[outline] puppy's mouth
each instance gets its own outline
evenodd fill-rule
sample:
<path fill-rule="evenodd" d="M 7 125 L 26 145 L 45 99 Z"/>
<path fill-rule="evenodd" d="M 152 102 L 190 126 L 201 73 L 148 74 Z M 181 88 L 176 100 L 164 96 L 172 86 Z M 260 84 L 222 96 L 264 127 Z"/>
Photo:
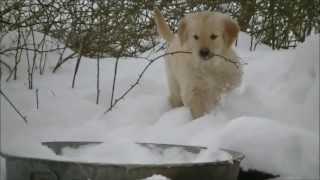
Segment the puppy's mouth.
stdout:
<path fill-rule="evenodd" d="M 210 60 L 214 55 L 214 53 L 212 53 L 209 49 L 205 48 L 206 49 L 201 49 L 199 52 L 199 56 L 201 60 L 206 61 Z"/>
<path fill-rule="evenodd" d="M 200 56 L 201 60 L 205 61 L 209 61 L 214 55 L 215 54 L 210 54 L 207 56 Z"/>
<path fill-rule="evenodd" d="M 205 56 L 200 56 L 202 55 L 199 56 L 202 61 L 208 61 L 212 59 L 210 58 L 212 58 L 216 55 L 213 53 L 209 53 L 209 54 Z"/>

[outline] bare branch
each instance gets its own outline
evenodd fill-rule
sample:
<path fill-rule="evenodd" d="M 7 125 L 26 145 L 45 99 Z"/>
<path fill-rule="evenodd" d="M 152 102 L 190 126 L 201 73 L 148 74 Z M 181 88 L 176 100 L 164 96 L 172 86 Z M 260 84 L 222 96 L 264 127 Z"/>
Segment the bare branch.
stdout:
<path fill-rule="evenodd" d="M 75 58 L 75 56 L 78 54 L 75 52 L 71 54 L 63 59 L 64 60 L 58 61 L 58 62 L 54 68 L 52 72 L 53 73 L 55 73 L 59 67 L 69 60 Z"/>
<path fill-rule="evenodd" d="M 12 71 L 10 66 L 6 63 L 1 60 L 0 61 L 0 66 L 1 64 L 5 66 L 9 71 L 10 73 Z"/>
<path fill-rule="evenodd" d="M 113 82 L 112 87 L 112 91 L 111 95 L 110 104 L 108 111 L 110 111 L 114 106 L 114 102 L 113 102 L 115 90 L 116 82 L 117 74 L 119 59 L 119 57 L 117 57 L 115 61 L 114 74 Z"/>
<path fill-rule="evenodd" d="M 78 71 L 80 64 L 80 62 L 82 57 L 80 54 L 77 60 L 75 68 L 74 73 L 72 84 L 72 88 L 74 88 L 75 84 L 75 82 Z"/>
<path fill-rule="evenodd" d="M 124 97 L 138 85 L 143 76 L 147 70 L 153 63 L 161 58 L 169 55 L 182 54 L 190 54 L 193 52 L 185 51 L 176 51 L 174 52 L 168 52 L 166 53 L 151 59 L 140 57 L 141 58 L 148 60 L 148 62 L 146 66 L 144 68 L 139 75 L 137 79 L 124 93 L 114 100 L 110 106 L 105 112 L 106 113 L 112 110 L 113 106 L 114 108 L 120 100 L 124 99 Z M 226 61 L 233 64 L 238 68 L 242 65 L 244 65 L 244 64 L 237 61 L 238 60 L 231 59 L 221 55 L 215 54 L 213 55 L 222 58 Z M 115 78 L 114 81 L 113 86 L 115 83 Z M 114 88 L 113 89 L 112 94 L 113 94 Z M 113 100 L 113 95 L 112 97 L 111 99 Z M 115 74 L 116 76 L 116 72 L 115 70 Z"/>
<path fill-rule="evenodd" d="M 28 123 L 27 120 L 26 116 L 23 115 L 12 102 L 3 92 L 0 88 L 0 93 L 10 105 L 16 112 L 24 121 L 26 123 Z"/>

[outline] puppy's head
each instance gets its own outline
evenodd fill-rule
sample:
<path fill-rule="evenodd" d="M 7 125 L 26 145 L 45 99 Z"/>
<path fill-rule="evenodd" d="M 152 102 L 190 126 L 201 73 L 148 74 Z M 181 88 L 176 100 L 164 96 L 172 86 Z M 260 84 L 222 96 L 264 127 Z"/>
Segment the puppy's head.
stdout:
<path fill-rule="evenodd" d="M 220 13 L 206 12 L 201 12 L 187 15 L 182 19 L 178 28 L 178 35 L 180 39 L 182 45 L 186 45 L 190 49 L 197 60 L 202 61 L 206 61 L 212 58 L 214 54 L 218 54 L 222 55 L 224 51 L 228 50 L 232 45 L 237 38 L 240 29 L 237 23 L 228 16 Z"/>

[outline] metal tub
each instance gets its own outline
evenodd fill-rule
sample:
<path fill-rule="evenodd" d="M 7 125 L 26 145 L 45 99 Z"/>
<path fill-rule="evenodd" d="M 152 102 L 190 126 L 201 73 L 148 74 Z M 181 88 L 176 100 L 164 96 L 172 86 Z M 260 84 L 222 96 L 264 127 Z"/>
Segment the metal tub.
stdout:
<path fill-rule="evenodd" d="M 232 158 L 232 162 L 226 161 L 217 162 L 197 163 L 162 164 L 118 164 L 96 163 L 74 162 L 32 158 L 18 157 L 6 154 L 2 154 L 6 160 L 7 180 L 137 180 L 149 177 L 155 174 L 160 174 L 174 180 L 236 180 L 238 176 L 240 167 L 240 161 L 244 158 L 243 154 L 228 150 L 224 150 L 231 154 Z M 54 150 L 57 154 L 61 153 L 61 148 L 67 146 L 77 148 L 82 145 L 90 143 L 100 143 L 98 142 L 48 142 L 43 144 Z M 177 147 L 178 145 L 173 145 L 141 143 L 141 145 L 148 146 L 155 146 L 162 147 L 173 146 Z M 197 151 L 203 147 L 183 146 L 179 146 L 189 151 Z"/>

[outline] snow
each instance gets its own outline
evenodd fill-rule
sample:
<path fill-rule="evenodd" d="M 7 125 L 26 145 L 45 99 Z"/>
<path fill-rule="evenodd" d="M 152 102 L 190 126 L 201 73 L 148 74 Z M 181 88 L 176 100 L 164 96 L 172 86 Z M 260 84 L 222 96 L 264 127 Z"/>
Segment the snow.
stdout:
<path fill-rule="evenodd" d="M 154 175 L 150 177 L 149 177 L 142 180 L 170 180 L 170 179 L 161 175 L 156 175 L 158 174 Z"/>
<path fill-rule="evenodd" d="M 244 66 L 244 75 L 242 85 L 231 93 L 225 96 L 219 106 L 210 113 L 196 120 L 192 120 L 189 110 L 184 107 L 171 109 L 167 100 L 168 93 L 163 59 L 155 62 L 142 78 L 140 84 L 131 92 L 110 112 L 104 113 L 109 106 L 113 77 L 114 59 L 106 58 L 101 61 L 101 90 L 100 105 L 95 105 L 96 87 L 96 60 L 84 58 L 81 63 L 75 88 L 71 89 L 71 84 L 75 62 L 68 62 L 55 74 L 50 73 L 58 57 L 56 53 L 48 54 L 48 68 L 44 75 L 35 74 L 34 87 L 39 89 L 39 110 L 35 104 L 35 90 L 27 90 L 27 83 L 26 64 L 19 64 L 18 81 L 2 82 L 2 89 L 17 106 L 21 112 L 27 116 L 28 124 L 24 123 L 3 98 L 1 102 L 2 138 L 2 151 L 8 153 L 22 156 L 54 159 L 121 163 L 157 163 L 180 162 L 199 162 L 225 160 L 231 158 L 226 154 L 220 153 L 219 149 L 223 148 L 230 149 L 244 153 L 246 157 L 241 163 L 241 167 L 245 169 L 253 169 L 281 175 L 281 177 L 310 178 L 319 178 L 319 43 L 319 36 L 311 35 L 306 41 L 295 49 L 276 51 L 262 45 L 257 47 L 256 51 L 252 52 L 248 51 L 250 40 L 248 36 L 242 33 L 236 49 L 239 55 L 248 65 Z M 120 60 L 117 80 L 115 97 L 118 97 L 135 82 L 147 62 L 140 59 L 125 58 Z M 135 144 L 135 142 L 147 142 L 205 146 L 209 148 L 197 155 L 186 153 L 182 153 L 177 149 L 170 149 L 163 154 L 158 154 Z M 39 144 L 44 141 L 103 141 L 101 145 L 86 146 L 77 150 L 65 148 L 63 152 L 64 156 L 57 156 L 47 148 Z M 164 52 L 148 52 L 142 55 L 151 55 L 155 57 Z M 8 57 L 1 57 L 6 61 L 12 64 L 13 60 Z M 156 175 L 153 179 L 159 179 Z"/>
<path fill-rule="evenodd" d="M 162 149 L 160 148 L 146 148 L 135 143 L 128 141 L 120 142 L 104 143 L 100 145 L 90 145 L 76 149 L 67 147 L 62 149 L 62 153 L 64 157 L 71 159 L 75 159 L 79 160 L 83 162 L 93 162 L 119 164 L 170 164 L 191 163 L 195 163 L 213 161 L 232 161 L 232 156 L 228 153 L 220 150 L 220 151 L 217 150 L 214 155 L 209 156 L 203 152 L 199 155 L 197 153 L 189 152 L 182 148 L 174 147 Z"/>
<path fill-rule="evenodd" d="M 283 125 L 269 119 L 265 119 L 253 117 L 241 117 L 231 121 L 223 131 L 220 138 L 224 140 L 221 145 L 230 149 L 235 149 L 246 154 L 246 158 L 242 163 L 242 167 L 247 169 L 254 167 L 257 169 L 262 169 L 267 172 L 271 172 L 285 176 L 300 177 L 308 177 L 312 174 L 316 174 L 318 170 L 319 158 L 318 152 L 316 152 L 315 141 L 319 142 L 319 138 L 313 134 L 300 129 L 292 128 Z M 234 137 L 234 132 L 241 132 Z"/>

